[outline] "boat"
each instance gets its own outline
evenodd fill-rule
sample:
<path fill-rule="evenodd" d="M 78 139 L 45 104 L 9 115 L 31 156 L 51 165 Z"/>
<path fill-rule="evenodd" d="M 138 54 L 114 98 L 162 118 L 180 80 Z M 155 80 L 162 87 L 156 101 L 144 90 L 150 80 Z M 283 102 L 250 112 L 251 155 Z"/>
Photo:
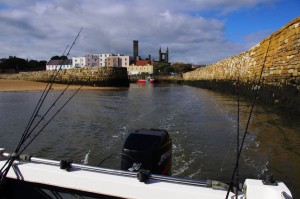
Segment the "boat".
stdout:
<path fill-rule="evenodd" d="M 141 84 L 154 83 L 155 81 L 156 80 L 150 77 L 146 78 L 148 79 L 139 79 L 138 78 L 137 83 Z"/>
<path fill-rule="evenodd" d="M 228 193 L 228 198 L 249 199 L 261 199 L 265 198 L 280 199 L 292 199 L 292 194 L 285 184 L 274 180 L 271 175 L 267 175 L 262 179 L 246 179 L 241 190 L 239 190 L 237 195 L 233 192 L 228 192 L 228 184 L 221 182 L 210 180 L 195 180 L 180 178 L 176 178 L 169 175 L 171 170 L 172 148 L 172 141 L 167 131 L 156 129 L 142 129 L 130 134 L 124 144 L 122 151 L 121 165 L 119 170 L 84 165 L 74 163 L 70 160 L 53 160 L 45 159 L 23 155 L 16 156 L 5 151 L 5 149 L 0 149 L 0 167 L 2 168 L 7 163 L 7 159 L 13 157 L 15 159 L 5 178 L 5 182 L 1 184 L 0 193 L 0 198 L 84 198 L 172 198 L 176 199 L 183 198 L 197 198 L 224 199 Z"/>

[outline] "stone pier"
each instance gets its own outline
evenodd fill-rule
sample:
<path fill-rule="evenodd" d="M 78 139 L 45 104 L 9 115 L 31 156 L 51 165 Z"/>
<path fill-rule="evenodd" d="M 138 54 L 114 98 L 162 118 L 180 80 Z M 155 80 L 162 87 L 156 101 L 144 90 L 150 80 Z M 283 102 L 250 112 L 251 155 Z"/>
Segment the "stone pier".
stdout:
<path fill-rule="evenodd" d="M 253 91 L 257 86 L 259 77 L 262 71 L 262 84 L 260 88 L 259 96 L 260 101 L 292 110 L 300 113 L 300 70 L 300 17 L 297 18 L 288 23 L 283 27 L 266 38 L 250 49 L 246 51 L 205 67 L 184 74 L 183 77 L 186 83 L 203 87 L 234 92 L 236 92 L 236 82 L 239 76 L 241 85 L 240 92 L 245 95 L 249 96 L 253 95 Z"/>
<path fill-rule="evenodd" d="M 86 85 L 95 86 L 112 86 L 125 87 L 129 87 L 129 81 L 127 73 L 127 68 L 123 67 L 84 67 L 86 68 L 81 68 L 60 70 L 54 80 L 55 83 L 72 84 Z M 0 74 L 0 78 L 5 79 L 5 78 L 14 79 L 18 79 L 34 81 L 45 82 L 49 82 L 55 71 L 51 70 L 46 71 L 28 72 L 21 72 L 17 74 Z"/>

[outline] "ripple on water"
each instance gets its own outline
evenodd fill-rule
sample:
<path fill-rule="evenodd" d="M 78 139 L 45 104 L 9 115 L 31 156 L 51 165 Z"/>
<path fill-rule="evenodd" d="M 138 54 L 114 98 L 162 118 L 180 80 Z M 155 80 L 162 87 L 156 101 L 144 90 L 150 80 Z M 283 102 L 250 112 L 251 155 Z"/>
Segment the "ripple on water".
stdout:
<path fill-rule="evenodd" d="M 90 165 L 98 165 L 102 159 L 112 154 L 120 154 L 124 142 L 129 133 L 141 128 L 162 128 L 168 130 L 173 141 L 173 157 L 172 162 L 173 174 L 182 177 L 221 179 L 227 180 L 231 173 L 235 158 L 235 134 L 237 125 L 236 118 L 237 109 L 234 96 L 225 95 L 202 89 L 185 86 L 161 86 L 143 87 L 133 84 L 129 89 L 116 91 L 85 91 L 78 93 L 55 119 L 33 143 L 28 150 L 32 155 L 55 159 L 73 159 L 79 162 L 86 162 Z M 241 176 L 254 176 L 262 170 L 268 169 L 279 179 L 286 180 L 296 193 L 300 188 L 299 162 L 300 128 L 299 117 L 287 117 L 261 106 L 257 106 L 254 111 L 241 160 L 242 171 Z M 29 117 L 41 93 L 35 92 L 28 92 L 16 93 L 0 93 L 0 137 L 2 141 L 1 146 L 11 150 L 19 139 Z M 244 132 L 249 113 L 249 105 L 248 101 L 241 99 L 240 116 L 240 131 Z M 120 160 L 116 158 L 105 162 L 104 166 L 118 168 Z"/>

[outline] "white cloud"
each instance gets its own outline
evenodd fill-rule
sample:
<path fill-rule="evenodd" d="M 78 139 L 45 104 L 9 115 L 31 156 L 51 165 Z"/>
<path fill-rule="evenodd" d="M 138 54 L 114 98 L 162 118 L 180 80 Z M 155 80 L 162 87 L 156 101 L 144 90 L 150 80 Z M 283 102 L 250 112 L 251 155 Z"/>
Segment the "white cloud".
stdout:
<path fill-rule="evenodd" d="M 169 47 L 171 60 L 199 63 L 210 63 L 234 54 L 244 49 L 244 47 L 228 41 L 224 36 L 224 25 L 222 21 L 215 19 L 191 15 L 193 11 L 221 10 L 225 13 L 245 7 L 251 7 L 264 2 L 270 3 L 274 0 L 248 0 L 244 1 L 234 0 L 188 0 L 184 1 L 178 0 L 154 0 L 150 1 L 132 0 L 123 1 L 119 0 L 91 0 L 87 1 L 79 0 L 45 0 L 41 1 L 35 0 L 1 0 L 0 5 L 0 25 L 1 29 L 0 36 L 0 57 L 5 57 L 12 55 L 32 59 L 48 59 L 54 55 L 61 55 L 67 44 L 71 44 L 80 28 L 85 27 L 70 55 L 84 55 L 90 53 L 114 52 L 132 55 L 132 40 L 140 40 L 140 55 L 146 57 L 149 53 L 156 59 L 159 46 L 164 50 Z"/>

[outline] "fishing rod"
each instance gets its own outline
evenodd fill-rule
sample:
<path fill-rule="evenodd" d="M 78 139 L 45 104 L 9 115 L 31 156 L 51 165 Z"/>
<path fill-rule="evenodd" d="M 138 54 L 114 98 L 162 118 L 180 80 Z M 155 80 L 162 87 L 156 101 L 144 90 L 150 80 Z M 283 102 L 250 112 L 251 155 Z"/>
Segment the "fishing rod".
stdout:
<path fill-rule="evenodd" d="M 67 45 L 62 55 L 64 55 L 69 46 L 70 45 Z"/>
<path fill-rule="evenodd" d="M 28 128 L 26 135 L 24 137 L 23 141 L 21 145 L 25 142 L 28 137 L 29 139 L 29 137 L 35 129 L 40 123 L 48 113 L 55 105 L 55 104 L 65 92 L 72 82 L 74 81 L 75 77 L 68 83 L 68 84 L 66 88 L 65 88 L 59 96 L 49 108 L 46 112 L 41 118 L 32 130 L 31 130 L 29 134 L 28 132 L 30 128 Z M 48 95 L 48 93 L 52 87 L 52 85 L 54 82 L 54 80 L 58 74 L 59 70 L 61 70 L 63 63 L 66 59 L 62 59 L 62 60 L 61 64 L 54 77 L 52 81 L 49 81 L 52 83 L 49 88 L 48 87 L 47 93 Z M 67 56 L 69 55 L 71 50 L 75 44 L 76 40 L 77 40 L 83 28 L 84 27 L 82 27 L 75 38 L 71 46 L 68 51 Z M 64 55 L 69 46 L 68 44 L 64 51 L 63 55 Z M 44 102 L 45 99 L 47 95 L 46 94 L 42 101 Z M 42 104 L 41 104 L 38 110 L 39 110 Z M 37 113 L 36 116 L 38 115 Z M 32 125 L 33 121 L 31 124 Z M 47 86 L 46 87 L 47 89 Z M 37 112 L 38 114 L 38 111 Z"/>
<path fill-rule="evenodd" d="M 80 86 L 76 91 L 61 107 L 49 120 L 37 133 L 27 144 L 21 151 L 12 153 L 12 154 L 4 165 L 1 169 L 0 177 L 0 185 L 3 183 L 6 176 L 15 159 L 17 159 L 20 155 L 20 154 L 24 152 L 24 151 L 36 138 L 56 116 L 67 104 L 74 96 L 78 93 L 82 86 Z M 3 167 L 4 169 L 7 164 L 8 166 L 3 171 L 2 173 L 2 171 Z M 28 135 L 27 139 L 29 137 Z M 31 132 L 32 134 L 32 131 Z"/>
<path fill-rule="evenodd" d="M 78 38 L 80 34 L 83 29 L 83 27 L 81 27 L 81 28 L 74 40 L 70 48 L 69 49 L 69 50 L 66 56 L 67 56 L 71 53 L 70 52 L 75 44 L 75 43 Z"/>
<path fill-rule="evenodd" d="M 37 123 L 31 130 L 25 138 L 24 140 L 28 139 L 34 130 L 37 128 L 41 121 L 45 120 L 44 119 L 50 111 L 56 104 L 57 102 L 65 92 L 68 88 L 71 85 L 67 85 L 67 86 L 56 99 L 48 109 Z"/>
<path fill-rule="evenodd" d="M 74 77 L 64 89 L 56 99 L 51 105 L 48 109 L 37 123 L 31 130 L 29 134 L 27 135 L 25 139 L 28 139 L 31 135 L 33 132 L 44 119 L 50 111 L 56 104 L 58 101 L 62 96 L 74 80 L 76 78 Z M 75 94 L 82 88 L 82 84 L 80 88 L 79 87 Z M 46 126 L 42 127 L 43 128 Z M 73 96 L 72 97 L 73 99 Z"/>
<path fill-rule="evenodd" d="M 3 166 L 0 171 L 0 184 L 4 183 L 4 180 L 9 170 L 12 165 L 14 160 L 18 157 L 18 153 L 21 147 L 29 137 L 30 135 L 33 131 L 31 131 L 29 135 L 28 133 L 35 119 L 37 118 L 39 111 L 43 104 L 48 94 L 51 89 L 55 79 L 60 71 L 65 60 L 66 59 L 62 59 L 61 64 L 58 70 L 53 72 L 53 73 L 50 78 L 50 80 L 47 84 L 37 104 L 29 121 L 25 129 L 24 133 L 23 133 L 16 149 L 12 156 L 11 156 Z M 71 50 L 73 47 L 83 28 L 81 28 L 68 51 L 67 56 L 69 55 Z M 64 104 L 61 108 L 49 121 L 36 135 L 34 138 L 41 132 L 66 104 Z M 26 147 L 24 147 L 22 151 L 24 151 L 34 139 L 32 139 Z M 65 103 L 68 103 L 74 95 L 79 91 L 81 87 L 75 92 L 76 93 Z M 66 48 L 64 52 L 68 49 Z M 68 84 L 67 89 L 69 86 Z M 44 117 L 43 115 L 42 120 Z M 52 107 L 55 105 L 51 106 Z"/>
<path fill-rule="evenodd" d="M 50 78 L 50 82 L 49 80 L 34 110 L 26 127 L 16 148 L 14 154 L 16 154 L 19 150 L 23 142 L 24 144 L 25 140 L 25 137 L 27 137 L 28 132 L 30 128 L 30 127 L 34 121 L 34 120 L 37 116 L 40 109 L 44 100 L 47 95 L 47 94 L 51 88 L 52 82 L 54 78 L 53 77 L 55 73 L 55 71 L 54 71 Z M 13 161 L 14 156 L 10 156 L 6 163 L 3 166 L 0 171 L 1 173 L 6 166 L 6 165 L 12 161 Z M 2 175 L 0 172 L 1 177 L 0 182 L 1 183 L 3 179 L 2 180 Z M 6 167 L 9 168 L 10 166 Z M 5 176 L 4 174 L 3 176 Z"/>
<path fill-rule="evenodd" d="M 52 104 L 48 109 L 46 112 L 37 123 L 34 127 L 35 128 L 32 128 L 30 132 L 25 135 L 24 135 L 22 144 L 24 144 L 26 140 L 30 137 L 33 132 L 37 127 L 40 123 L 54 106 L 55 106 L 56 103 L 61 97 L 65 92 L 70 85 L 70 82 L 65 89 L 63 91 Z M 9 161 L 12 161 L 13 163 L 13 159 L 17 158 L 29 145 L 41 132 L 58 113 L 66 104 L 64 104 L 62 108 L 51 118 L 49 122 L 45 124 L 42 128 L 26 146 L 26 147 L 23 148 L 21 152 L 17 152 L 13 153 L 13 154 L 1 169 L 2 171 L 5 166 L 6 166 Z M 78 89 L 73 95 L 66 103 L 68 103 L 75 94 L 80 90 L 82 86 L 78 88 Z M 18 151 L 19 151 L 22 145 L 18 148 Z M 72 79 L 71 83 L 73 81 Z M 10 167 L 9 165 L 8 167 Z M 5 176 L 4 174 L 3 176 Z"/>
<path fill-rule="evenodd" d="M 54 71 L 50 78 L 50 79 L 47 84 L 33 112 L 27 125 L 21 138 L 15 151 L 18 151 L 20 148 L 22 144 L 26 139 L 28 133 L 36 117 L 37 117 L 41 107 L 42 107 L 42 105 L 52 87 L 52 85 L 58 73 L 57 71 Z"/>
<path fill-rule="evenodd" d="M 19 155 L 25 151 L 25 150 L 36 138 L 43 130 L 56 116 L 69 102 L 79 91 L 82 87 L 81 85 L 73 94 L 58 110 L 49 120 L 37 133 L 27 144 L 18 154 Z"/>
<path fill-rule="evenodd" d="M 66 59 L 62 59 L 61 62 L 59 69 L 54 71 L 50 78 L 50 80 L 47 84 L 36 108 L 33 115 L 33 119 L 31 119 L 26 128 L 26 135 L 29 130 L 34 120 L 38 114 L 39 111 L 43 103 L 52 87 L 53 83 L 62 67 Z M 75 43 L 78 38 L 80 34 L 83 29 L 83 27 L 82 26 L 75 38 L 66 55 L 66 58 L 70 53 L 70 52 L 75 44 Z M 64 55 L 69 46 L 68 44 L 63 53 L 63 55 Z M 18 144 L 18 150 L 20 146 Z M 40 102 L 40 106 L 39 104 Z"/>
<path fill-rule="evenodd" d="M 24 138 L 28 137 L 28 133 L 33 123 L 39 112 L 39 111 L 43 104 L 48 94 L 51 89 L 55 79 L 62 68 L 62 66 L 64 63 L 66 59 L 62 59 L 61 61 L 60 68 L 59 66 L 58 70 L 54 70 L 53 74 L 51 75 L 50 80 L 47 84 L 36 107 L 27 126 L 25 131 L 21 139 L 17 148 L 16 152 L 20 149 L 21 145 L 25 142 L 26 139 Z M 68 56 L 80 34 L 83 28 L 81 28 L 74 40 L 66 56 Z M 68 44 L 64 51 L 64 54 L 67 49 L 69 45 Z"/>
<path fill-rule="evenodd" d="M 239 146 L 240 132 L 240 69 L 238 72 L 237 89 L 238 90 L 237 103 L 238 108 L 237 109 L 237 130 L 236 147 L 237 155 L 236 159 L 237 163 L 237 167 L 235 179 L 235 183 L 237 187 L 236 188 L 235 193 L 236 199 L 238 199 L 238 195 L 239 173 L 239 160 L 238 162 L 239 154 L 239 150 L 240 144 Z"/>
<path fill-rule="evenodd" d="M 58 70 L 54 70 L 44 90 L 33 112 L 22 136 L 17 147 L 16 151 L 18 151 L 26 139 L 28 132 L 32 125 L 35 119 L 38 115 L 39 111 L 47 96 L 52 87 L 53 83 L 62 67 L 62 66 L 65 61 L 65 59 L 62 59 L 59 67 Z M 69 45 L 67 45 L 66 50 L 65 48 L 64 53 L 67 49 Z M 64 54 L 62 55 L 64 56 Z M 76 38 L 77 40 L 77 37 Z"/>
<path fill-rule="evenodd" d="M 248 118 L 244 133 L 243 135 L 241 144 L 239 148 L 237 148 L 238 150 L 237 154 L 237 158 L 234 170 L 231 178 L 229 187 L 227 191 L 226 198 L 227 199 L 228 199 L 229 193 L 230 191 L 233 187 L 234 178 L 238 170 L 239 162 L 241 155 L 242 151 L 246 136 L 248 132 L 248 129 L 252 115 L 254 107 L 258 97 L 259 91 L 261 85 L 262 77 L 264 70 L 266 61 L 268 54 L 272 36 L 271 36 L 269 40 L 267 48 L 262 65 L 262 67 L 258 81 L 257 87 L 254 95 L 253 100 Z M 236 185 L 238 186 L 238 184 Z M 236 188 L 238 189 L 238 187 Z M 237 195 L 236 196 L 237 198 Z"/>

